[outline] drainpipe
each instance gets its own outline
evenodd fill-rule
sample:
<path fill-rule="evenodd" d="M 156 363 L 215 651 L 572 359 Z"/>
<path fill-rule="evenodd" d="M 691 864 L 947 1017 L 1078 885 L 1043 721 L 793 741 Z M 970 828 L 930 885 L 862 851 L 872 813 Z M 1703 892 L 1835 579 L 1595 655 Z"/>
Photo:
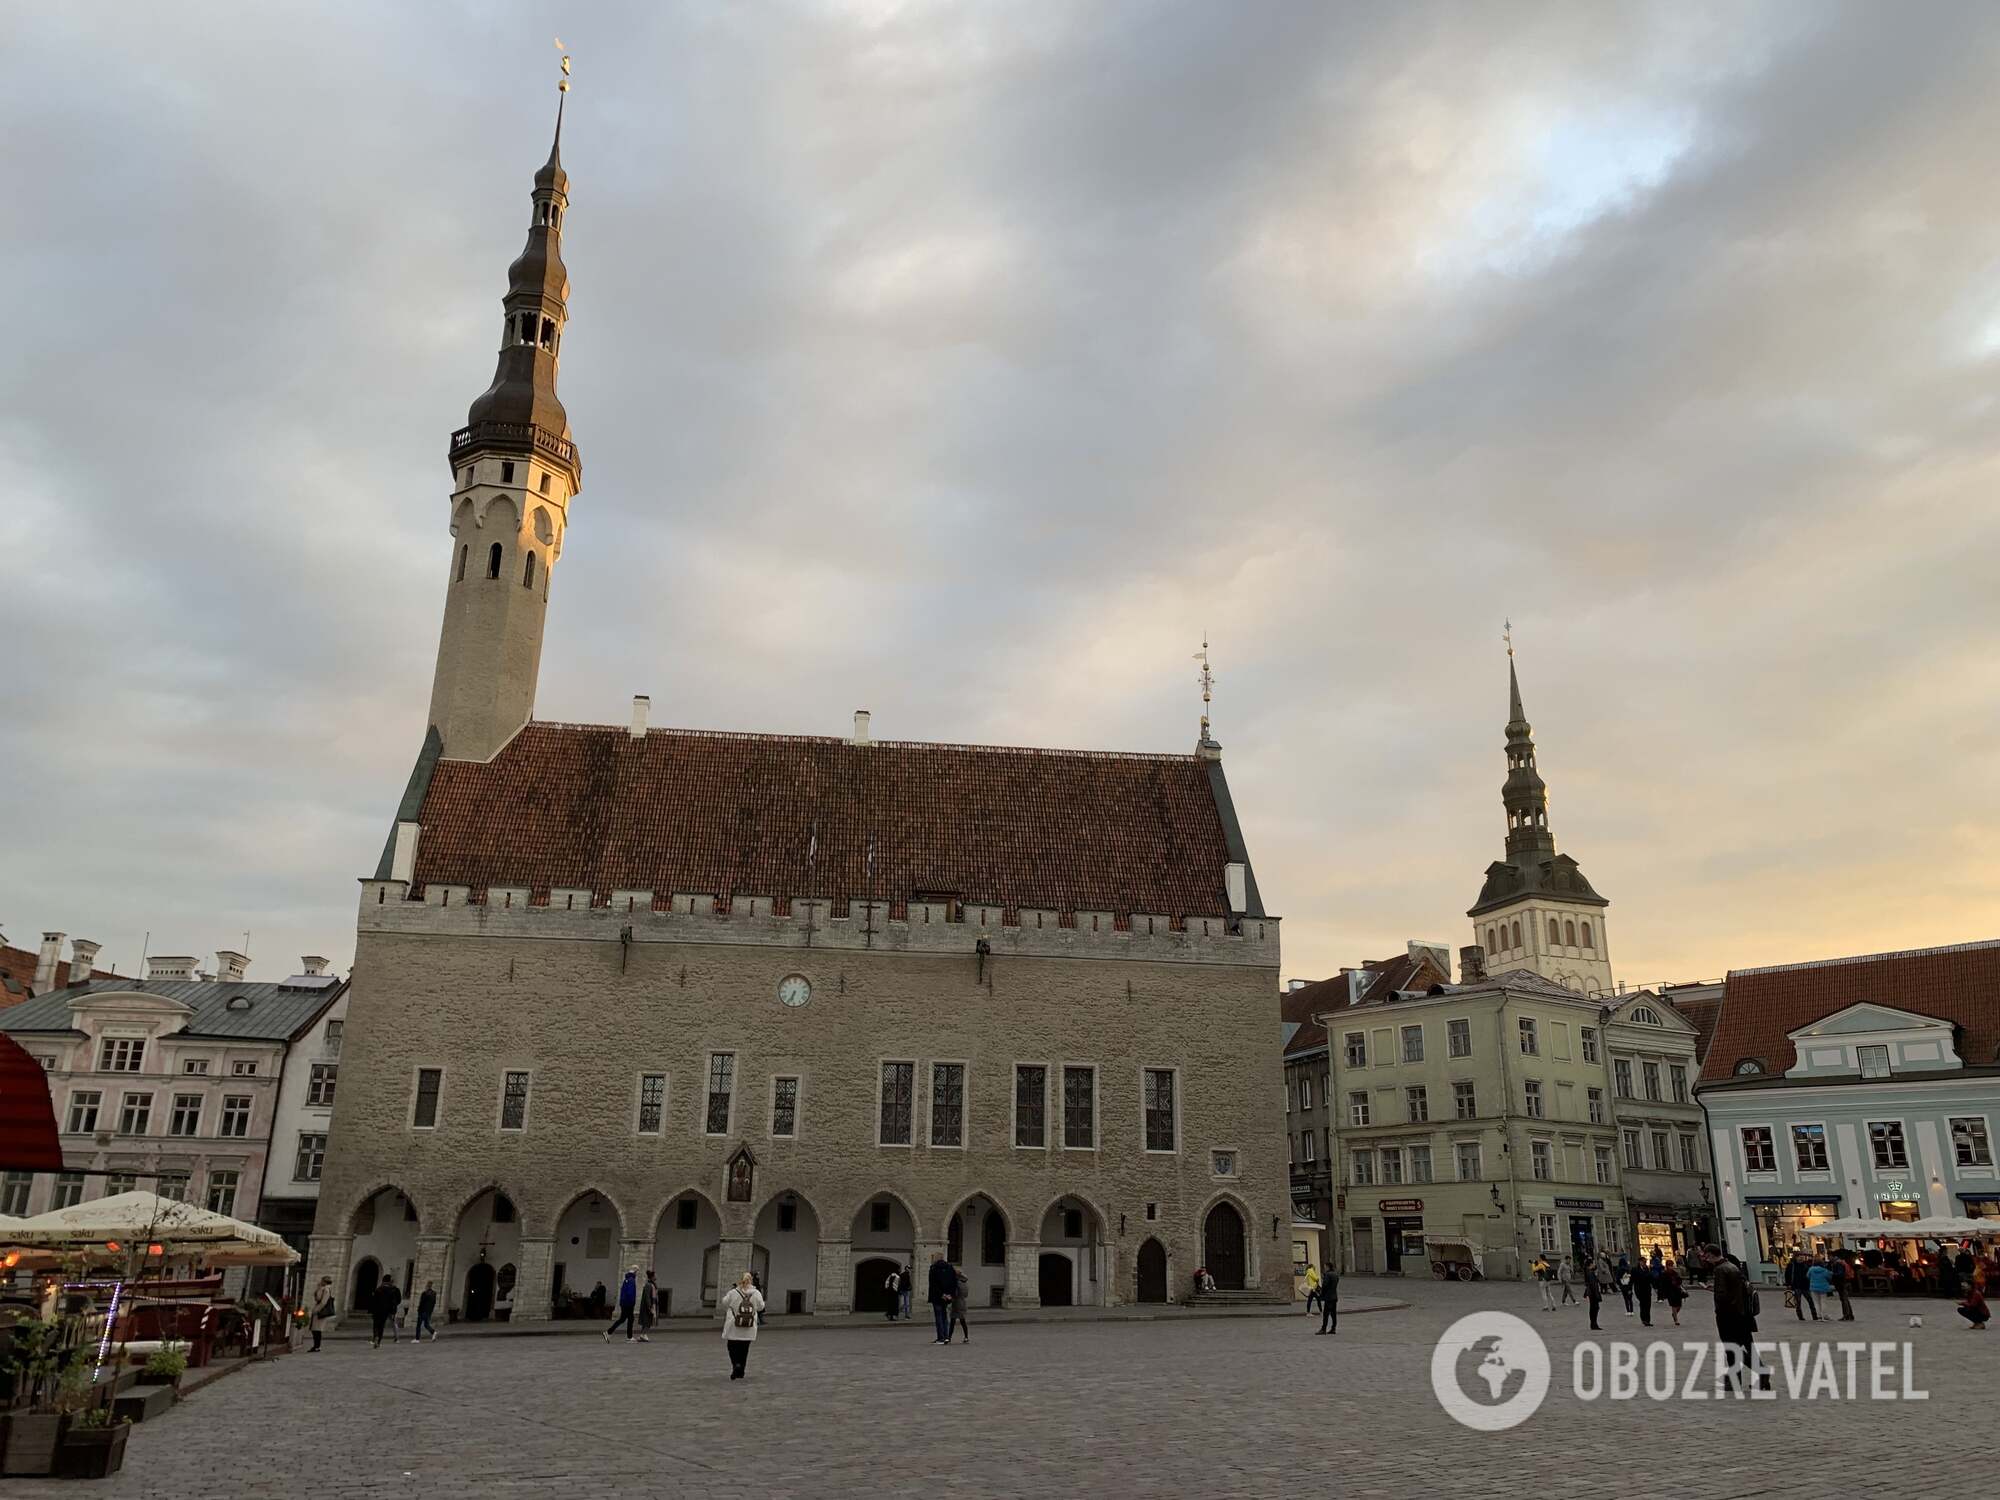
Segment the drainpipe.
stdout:
<path fill-rule="evenodd" d="M 1511 1075 L 1508 1064 L 1509 1037 L 1504 1024 L 1507 1018 L 1508 996 L 1503 989 L 1498 1014 L 1497 1041 L 1503 1090 L 1503 1107 L 1501 1113 L 1503 1152 L 1507 1162 L 1509 1203 L 1502 1218 L 1509 1218 L 1512 1226 L 1510 1240 L 1515 1258 L 1515 1272 L 1518 1279 L 1522 1257 L 1520 1246 L 1520 1212 L 1516 1161 L 1512 1152 L 1512 1133 L 1510 1121 L 1512 1116 Z"/>

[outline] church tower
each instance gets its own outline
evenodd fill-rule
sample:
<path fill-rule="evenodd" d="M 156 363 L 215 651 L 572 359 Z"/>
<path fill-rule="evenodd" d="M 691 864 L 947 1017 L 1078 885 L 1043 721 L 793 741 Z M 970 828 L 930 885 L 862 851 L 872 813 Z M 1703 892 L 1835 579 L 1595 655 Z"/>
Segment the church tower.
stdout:
<path fill-rule="evenodd" d="M 1511 643 L 1509 647 L 1510 718 L 1506 728 L 1507 775 L 1502 790 L 1507 823 L 1504 859 L 1489 866 L 1477 901 L 1467 914 L 1473 919 L 1473 942 L 1484 948 L 1489 974 L 1524 968 L 1586 994 L 1612 994 L 1613 986 L 1603 911 L 1610 903 L 1595 892 L 1573 858 L 1558 853 L 1549 827 L 1547 788 L 1537 769 L 1531 727 L 1525 717 Z"/>
<path fill-rule="evenodd" d="M 469 408 L 467 424 L 450 437 L 452 543 L 443 623 L 429 713 L 446 759 L 489 761 L 532 716 L 551 575 L 561 553 L 570 502 L 580 489 L 580 457 L 556 389 L 560 351 L 567 315 L 568 277 L 560 254 L 569 180 L 559 161 L 564 79 L 550 158 L 534 177 L 526 247 L 510 267 L 500 348 L 493 382 Z"/>

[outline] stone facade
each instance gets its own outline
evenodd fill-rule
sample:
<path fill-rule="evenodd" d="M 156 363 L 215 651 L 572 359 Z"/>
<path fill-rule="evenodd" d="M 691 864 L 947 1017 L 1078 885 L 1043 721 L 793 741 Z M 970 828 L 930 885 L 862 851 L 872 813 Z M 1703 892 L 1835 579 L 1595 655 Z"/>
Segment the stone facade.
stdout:
<path fill-rule="evenodd" d="M 1009 1306 L 1035 1306 L 1067 1260 L 1068 1297 L 1111 1305 L 1137 1299 L 1140 1249 L 1151 1238 L 1164 1250 L 1167 1293 L 1181 1299 L 1196 1267 L 1216 1259 L 1205 1236 L 1218 1203 L 1241 1218 L 1246 1287 L 1288 1296 L 1290 1204 L 1283 1164 L 1281 1070 L 1268 1042 L 1277 969 L 1277 921 L 1258 917 L 1139 932 L 828 916 L 799 901 L 787 917 L 415 902 L 400 882 L 365 882 L 337 1117 L 311 1267 L 349 1290 L 359 1260 L 440 1284 L 448 1309 L 464 1314 L 480 1240 L 488 1260 L 511 1253 L 514 1319 L 549 1317 L 555 1263 L 578 1292 L 629 1264 L 658 1268 L 674 1313 L 703 1313 L 717 1276 L 762 1263 L 774 1307 L 841 1313 L 868 1299 L 871 1262 L 916 1263 L 947 1247 Z M 964 1064 L 964 1146 L 931 1145 L 934 1062 Z M 915 1063 L 910 1145 L 881 1144 L 883 1064 Z M 1141 1102 L 1145 1069 L 1172 1069 L 1177 1092 L 1171 1149 L 1148 1151 Z M 1046 1148 L 1016 1146 L 1016 1064 L 1045 1066 Z M 1089 1144 L 1065 1146 L 1064 1067 L 1095 1070 Z M 606 1206 L 617 1257 L 593 1256 L 570 1217 L 593 1197 Z M 733 1055 L 726 1129 L 707 1130 L 711 1058 Z M 504 1074 L 528 1074 L 523 1128 L 501 1128 Z M 774 1079 L 797 1079 L 795 1135 L 773 1133 Z M 983 1216 L 998 1211 L 1005 1222 L 1004 1272 L 982 1267 Z M 641 1131 L 642 1074 L 666 1075 L 659 1129 Z M 440 1070 L 434 1125 L 415 1124 L 418 1069 Z M 748 1191 L 731 1196 L 731 1162 L 746 1148 L 753 1158 Z M 798 975 L 812 986 L 804 1006 L 781 1004 L 779 983 Z M 515 1215 L 504 1227 L 487 1218 L 498 1191 Z"/>

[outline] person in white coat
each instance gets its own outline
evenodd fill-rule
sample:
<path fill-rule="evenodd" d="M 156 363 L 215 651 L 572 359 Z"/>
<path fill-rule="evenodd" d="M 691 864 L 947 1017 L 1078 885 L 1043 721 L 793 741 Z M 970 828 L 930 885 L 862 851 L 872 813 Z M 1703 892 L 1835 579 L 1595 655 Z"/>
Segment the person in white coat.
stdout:
<path fill-rule="evenodd" d="M 730 1359 L 732 1380 L 746 1378 L 747 1357 L 758 1330 L 758 1316 L 764 1309 L 765 1299 L 755 1286 L 751 1272 L 745 1271 L 732 1289 L 720 1299 L 723 1322 L 723 1335 Z"/>

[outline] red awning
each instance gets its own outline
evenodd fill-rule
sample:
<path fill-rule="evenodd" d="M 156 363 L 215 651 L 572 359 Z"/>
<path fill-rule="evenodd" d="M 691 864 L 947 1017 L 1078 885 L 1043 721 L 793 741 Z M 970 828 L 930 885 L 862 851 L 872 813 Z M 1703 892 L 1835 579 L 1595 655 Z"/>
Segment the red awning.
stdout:
<path fill-rule="evenodd" d="M 64 1165 L 57 1124 L 45 1069 L 11 1038 L 0 1034 L 0 1169 L 23 1171 L 61 1171 Z"/>

